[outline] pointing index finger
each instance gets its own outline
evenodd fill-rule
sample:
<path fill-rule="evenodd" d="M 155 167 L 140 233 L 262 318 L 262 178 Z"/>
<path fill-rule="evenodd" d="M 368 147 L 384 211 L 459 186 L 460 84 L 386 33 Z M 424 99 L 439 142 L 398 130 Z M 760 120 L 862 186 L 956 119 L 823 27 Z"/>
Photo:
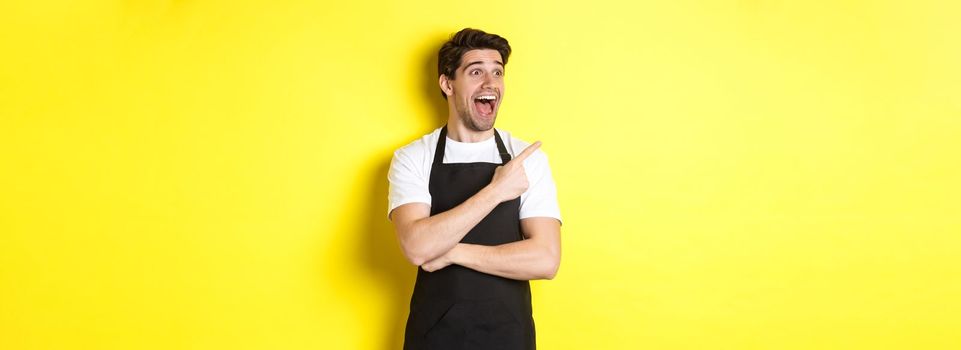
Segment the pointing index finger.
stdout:
<path fill-rule="evenodd" d="M 537 141 L 530 145 L 514 158 L 514 160 L 516 160 L 520 162 L 522 162 L 541 146 L 541 142 Z"/>

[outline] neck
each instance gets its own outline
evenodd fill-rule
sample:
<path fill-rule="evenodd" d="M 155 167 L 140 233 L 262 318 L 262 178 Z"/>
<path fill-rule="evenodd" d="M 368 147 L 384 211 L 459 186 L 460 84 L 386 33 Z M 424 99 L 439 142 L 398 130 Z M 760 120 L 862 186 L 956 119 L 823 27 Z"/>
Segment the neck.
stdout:
<path fill-rule="evenodd" d="M 448 137 L 455 141 L 469 143 L 478 142 L 486 140 L 494 136 L 494 128 L 484 131 L 478 131 L 468 128 L 458 117 L 451 115 L 448 119 L 447 129 Z"/>

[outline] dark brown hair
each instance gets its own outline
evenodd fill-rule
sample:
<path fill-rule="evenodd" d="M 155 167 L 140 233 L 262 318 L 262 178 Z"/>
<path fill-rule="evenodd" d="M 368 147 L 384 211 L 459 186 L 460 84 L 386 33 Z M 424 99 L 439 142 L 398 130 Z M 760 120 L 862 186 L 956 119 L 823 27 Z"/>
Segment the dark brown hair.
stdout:
<path fill-rule="evenodd" d="M 438 76 L 445 75 L 451 80 L 455 79 L 456 71 L 461 64 L 463 54 L 470 50 L 481 49 L 493 49 L 500 53 L 504 65 L 506 65 L 511 52 L 511 48 L 507 40 L 502 37 L 495 34 L 490 34 L 480 30 L 469 28 L 465 28 L 451 36 L 449 40 L 443 44 L 438 53 Z M 446 94 L 441 90 L 442 96 L 447 99 Z"/>

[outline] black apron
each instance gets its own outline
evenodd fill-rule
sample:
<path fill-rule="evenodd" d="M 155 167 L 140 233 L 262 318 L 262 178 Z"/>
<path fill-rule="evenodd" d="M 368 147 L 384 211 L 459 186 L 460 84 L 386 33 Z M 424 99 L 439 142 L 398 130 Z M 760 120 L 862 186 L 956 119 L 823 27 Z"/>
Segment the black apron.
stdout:
<path fill-rule="evenodd" d="M 535 333 L 531 304 L 530 286 L 528 281 L 510 279 L 484 273 L 453 264 L 431 273 L 419 268 L 410 305 L 410 312 L 406 327 L 404 350 L 432 349 L 441 350 L 453 349 L 535 349 Z M 495 170 L 501 163 L 443 163 L 447 134 L 446 125 L 440 132 L 429 180 L 429 191 L 432 197 L 431 216 L 447 211 L 464 202 L 491 182 Z M 493 246 L 522 240 L 519 215 L 520 198 L 516 198 L 499 204 L 459 242 Z M 504 165 L 512 158 L 495 128 L 495 140 Z"/>

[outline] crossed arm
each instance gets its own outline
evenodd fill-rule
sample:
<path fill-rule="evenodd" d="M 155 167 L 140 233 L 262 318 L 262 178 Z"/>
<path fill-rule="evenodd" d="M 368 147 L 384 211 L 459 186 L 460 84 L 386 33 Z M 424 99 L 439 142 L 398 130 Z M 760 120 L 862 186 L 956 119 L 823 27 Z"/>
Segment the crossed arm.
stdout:
<path fill-rule="evenodd" d="M 558 270 L 560 258 L 560 224 L 555 218 L 543 217 L 526 218 L 521 220 L 521 230 L 526 239 L 496 246 L 489 246 L 459 243 L 462 238 L 500 203 L 520 196 L 527 188 L 528 184 L 522 163 L 540 144 L 535 143 L 505 165 L 498 168 L 491 183 L 466 201 L 447 211 L 430 217 L 430 206 L 423 203 L 410 203 L 397 207 L 390 213 L 404 254 L 413 264 L 421 266 L 425 271 L 432 272 L 452 264 L 456 264 L 482 272 L 518 280 L 552 279 Z"/>
<path fill-rule="evenodd" d="M 482 272 L 508 278 L 521 280 L 544 279 L 553 279 L 559 267 L 560 251 L 559 223 L 556 219 L 547 217 L 536 217 L 521 219 L 521 229 L 527 239 L 496 246 L 490 246 L 458 243 L 447 253 L 438 258 L 428 262 L 422 266 L 426 271 L 431 272 L 452 264 L 456 264 Z"/>

